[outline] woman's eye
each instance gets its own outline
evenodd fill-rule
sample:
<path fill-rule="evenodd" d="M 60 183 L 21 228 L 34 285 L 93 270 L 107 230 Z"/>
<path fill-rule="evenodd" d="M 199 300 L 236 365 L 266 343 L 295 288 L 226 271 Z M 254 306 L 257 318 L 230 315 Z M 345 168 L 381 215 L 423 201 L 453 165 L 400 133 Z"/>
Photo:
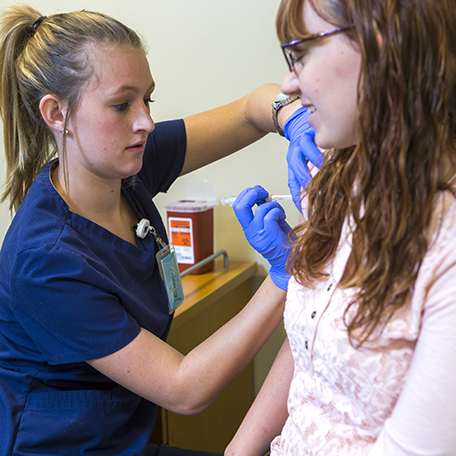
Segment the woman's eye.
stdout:
<path fill-rule="evenodd" d="M 125 111 L 129 105 L 129 103 L 123 103 L 115 105 L 114 104 L 114 108 L 118 110 L 119 111 Z"/>
<path fill-rule="evenodd" d="M 296 49 L 293 53 L 293 59 L 295 62 L 299 62 L 303 60 L 306 55 L 308 51 L 308 47 L 306 47 L 302 46 L 300 49 Z"/>
<path fill-rule="evenodd" d="M 148 98 L 146 99 L 144 99 L 144 104 L 149 107 L 150 104 L 154 102 L 155 102 L 155 100 Z"/>
<path fill-rule="evenodd" d="M 124 102 L 126 103 L 121 103 L 114 105 L 114 107 L 117 111 L 121 112 L 125 111 L 129 106 L 130 108 L 130 103 L 128 102 Z M 150 104 L 154 102 L 155 101 L 149 98 L 147 98 L 143 100 L 145 106 L 148 107 L 149 107 Z"/>
<path fill-rule="evenodd" d="M 293 64 L 295 69 L 298 71 L 302 68 L 303 64 L 303 60 L 305 56 L 305 53 L 301 53 L 293 59 Z"/>

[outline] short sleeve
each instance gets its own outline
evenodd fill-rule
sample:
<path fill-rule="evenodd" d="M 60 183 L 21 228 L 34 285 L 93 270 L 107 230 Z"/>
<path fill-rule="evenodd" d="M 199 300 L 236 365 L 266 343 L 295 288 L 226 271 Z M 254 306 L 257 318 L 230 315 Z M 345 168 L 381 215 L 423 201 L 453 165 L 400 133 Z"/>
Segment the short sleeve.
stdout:
<path fill-rule="evenodd" d="M 183 120 L 174 120 L 157 123 L 153 132 L 149 134 L 144 155 L 143 167 L 138 175 L 143 183 L 145 187 L 152 197 L 161 192 L 166 192 L 179 175 L 182 170 L 184 163 L 187 143 L 185 125 Z"/>
<path fill-rule="evenodd" d="M 27 250 L 19 254 L 11 272 L 11 309 L 18 321 L 42 353 L 49 364 L 58 364 L 80 362 L 105 356 L 119 350 L 133 340 L 140 331 L 139 325 L 121 304 L 120 300 L 108 278 L 86 259 L 70 249 L 51 246 L 45 246 L 40 248 Z"/>

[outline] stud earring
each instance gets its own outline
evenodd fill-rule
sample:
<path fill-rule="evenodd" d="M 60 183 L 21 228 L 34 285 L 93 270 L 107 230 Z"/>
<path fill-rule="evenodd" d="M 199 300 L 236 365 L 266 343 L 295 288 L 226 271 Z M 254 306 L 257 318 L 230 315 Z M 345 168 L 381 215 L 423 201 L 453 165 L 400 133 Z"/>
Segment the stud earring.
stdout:
<path fill-rule="evenodd" d="M 62 128 L 61 132 L 64 136 L 68 134 L 69 132 L 66 128 Z"/>

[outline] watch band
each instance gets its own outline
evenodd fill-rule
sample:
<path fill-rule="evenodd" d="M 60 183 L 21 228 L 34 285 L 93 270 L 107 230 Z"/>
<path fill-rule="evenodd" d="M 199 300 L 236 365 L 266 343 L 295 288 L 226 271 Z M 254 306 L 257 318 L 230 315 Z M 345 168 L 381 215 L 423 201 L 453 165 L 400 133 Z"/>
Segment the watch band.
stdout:
<path fill-rule="evenodd" d="M 281 108 L 291 103 L 300 98 L 298 95 L 293 95 L 289 96 L 282 93 L 280 93 L 274 100 L 272 103 L 272 115 L 274 124 L 278 134 L 283 137 L 284 135 L 283 131 L 278 122 L 278 113 Z"/>

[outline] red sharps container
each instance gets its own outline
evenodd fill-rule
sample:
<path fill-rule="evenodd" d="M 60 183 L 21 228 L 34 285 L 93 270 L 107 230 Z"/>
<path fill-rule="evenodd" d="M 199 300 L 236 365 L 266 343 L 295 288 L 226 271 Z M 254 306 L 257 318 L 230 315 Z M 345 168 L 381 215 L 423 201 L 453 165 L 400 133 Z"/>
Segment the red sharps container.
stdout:
<path fill-rule="evenodd" d="M 164 206 L 167 212 L 168 228 L 168 233 L 169 241 L 174 245 L 180 272 L 184 271 L 195 264 L 205 259 L 214 253 L 213 248 L 214 243 L 213 238 L 213 208 L 217 203 L 213 201 L 193 200 L 181 200 L 173 202 L 165 203 Z M 192 274 L 200 274 L 212 270 L 214 265 L 212 261 L 192 272 Z"/>

